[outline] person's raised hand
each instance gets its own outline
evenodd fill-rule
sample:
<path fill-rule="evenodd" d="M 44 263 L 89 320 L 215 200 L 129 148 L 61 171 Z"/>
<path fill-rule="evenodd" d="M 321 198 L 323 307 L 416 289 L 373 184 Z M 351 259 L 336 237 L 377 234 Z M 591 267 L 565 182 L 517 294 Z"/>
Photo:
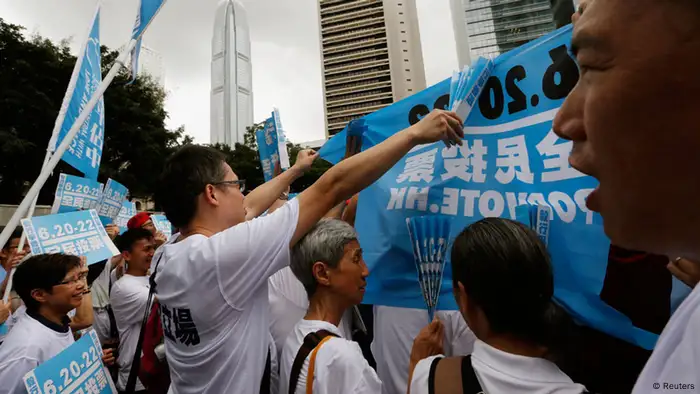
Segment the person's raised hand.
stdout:
<path fill-rule="evenodd" d="M 305 172 L 310 169 L 313 163 L 318 157 L 318 153 L 311 149 L 305 149 L 298 152 L 296 160 L 294 166 L 301 170 Z"/>
<path fill-rule="evenodd" d="M 444 326 L 435 314 L 433 321 L 422 329 L 416 337 L 412 347 L 410 359 L 414 363 L 431 356 L 443 354 Z"/>
<path fill-rule="evenodd" d="M 155 235 L 154 236 L 154 240 L 157 248 L 163 244 L 167 241 L 167 237 L 160 231 L 156 231 Z"/>
<path fill-rule="evenodd" d="M 9 255 L 3 263 L 3 267 L 8 274 L 12 269 L 17 267 L 20 263 L 26 256 L 27 252 L 20 250 L 13 250 Z"/>
<path fill-rule="evenodd" d="M 677 258 L 667 264 L 667 269 L 677 278 L 692 288 L 694 288 L 700 280 L 700 264 L 683 258 Z"/>
<path fill-rule="evenodd" d="M 8 302 L 4 302 L 0 301 L 0 324 L 2 324 L 7 321 L 7 320 L 10 316 L 12 312 L 11 305 L 11 301 L 8 300 Z"/>
<path fill-rule="evenodd" d="M 463 126 L 463 122 L 456 113 L 439 109 L 435 109 L 407 130 L 411 134 L 416 145 L 426 144 L 440 141 L 444 141 L 448 147 L 455 145 L 462 145 L 462 138 L 464 137 Z"/>
<path fill-rule="evenodd" d="M 105 226 L 105 230 L 111 240 L 114 240 L 119 233 L 119 231 L 120 231 L 118 226 L 114 224 L 110 224 Z"/>

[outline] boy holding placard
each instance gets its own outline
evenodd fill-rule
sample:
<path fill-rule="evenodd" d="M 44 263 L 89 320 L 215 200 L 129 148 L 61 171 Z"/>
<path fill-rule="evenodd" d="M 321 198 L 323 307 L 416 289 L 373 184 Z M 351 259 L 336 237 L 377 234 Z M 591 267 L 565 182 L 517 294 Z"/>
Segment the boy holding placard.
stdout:
<path fill-rule="evenodd" d="M 88 291 L 86 280 L 87 268 L 85 260 L 79 257 L 62 254 L 44 254 L 31 257 L 18 267 L 14 276 L 14 288 L 26 306 L 26 315 L 12 328 L 0 350 L 0 382 L 4 382 L 2 389 L 12 393 L 26 393 L 23 376 L 42 363 L 52 358 L 71 345 L 74 339 L 70 326 L 71 321 L 67 314 L 72 310 L 80 307 L 84 296 Z M 114 360 L 107 357 L 104 361 L 109 362 Z"/>

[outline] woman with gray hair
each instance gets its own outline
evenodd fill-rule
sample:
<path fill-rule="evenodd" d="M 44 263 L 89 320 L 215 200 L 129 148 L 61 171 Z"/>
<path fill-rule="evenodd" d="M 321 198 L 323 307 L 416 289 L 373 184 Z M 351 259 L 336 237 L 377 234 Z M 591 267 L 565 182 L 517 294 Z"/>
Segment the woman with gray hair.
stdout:
<path fill-rule="evenodd" d="M 362 252 L 354 228 L 339 219 L 322 219 L 292 249 L 291 270 L 303 285 L 309 297 L 309 309 L 303 319 L 297 324 L 285 343 L 280 364 L 280 394 L 309 393 L 323 394 L 338 393 L 380 393 L 382 384 L 375 372 L 366 361 L 358 344 L 342 338 L 338 326 L 345 311 L 361 302 L 365 293 L 366 279 L 369 273 L 362 256 Z"/>

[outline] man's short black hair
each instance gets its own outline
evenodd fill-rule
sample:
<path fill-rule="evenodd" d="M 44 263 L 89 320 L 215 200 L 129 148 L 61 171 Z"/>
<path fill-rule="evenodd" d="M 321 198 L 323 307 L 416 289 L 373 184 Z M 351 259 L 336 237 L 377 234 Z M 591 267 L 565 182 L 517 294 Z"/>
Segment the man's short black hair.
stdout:
<path fill-rule="evenodd" d="M 153 234 L 149 230 L 142 228 L 136 228 L 134 229 L 130 229 L 126 231 L 119 237 L 118 246 L 121 252 L 127 251 L 131 251 L 135 243 L 141 240 L 146 239 L 153 239 Z"/>
<path fill-rule="evenodd" d="M 195 216 L 197 205 L 197 197 L 204 189 L 207 184 L 223 181 L 225 176 L 225 171 L 223 165 L 225 161 L 225 156 L 217 150 L 212 148 L 198 145 L 187 145 L 176 152 L 167 160 L 160 178 L 158 187 L 155 196 L 156 201 L 162 208 L 168 220 L 176 227 L 185 227 Z"/>
<path fill-rule="evenodd" d="M 53 287 L 62 282 L 68 273 L 74 269 L 80 267 L 81 263 L 80 257 L 58 253 L 56 254 L 47 254 L 35 255 L 29 258 L 17 267 L 13 279 L 13 287 L 26 306 L 27 310 L 32 311 L 38 310 L 40 303 L 31 296 L 31 292 L 36 289 L 42 289 L 50 293 Z"/>
<path fill-rule="evenodd" d="M 17 226 L 13 231 L 8 239 L 8 240 L 2 248 L 3 250 L 9 248 L 10 242 L 14 239 L 20 239 L 22 235 L 23 230 L 22 227 Z M 0 232 L 4 231 L 5 227 L 5 226 L 0 227 Z"/>

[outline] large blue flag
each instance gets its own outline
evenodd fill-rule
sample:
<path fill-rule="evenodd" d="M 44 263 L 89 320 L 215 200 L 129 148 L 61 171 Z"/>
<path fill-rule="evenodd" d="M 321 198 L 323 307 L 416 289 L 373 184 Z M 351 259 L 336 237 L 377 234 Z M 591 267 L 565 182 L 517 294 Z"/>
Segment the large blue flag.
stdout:
<path fill-rule="evenodd" d="M 131 60 L 131 70 L 132 78 L 131 82 L 135 81 L 138 71 L 138 64 L 143 34 L 153 19 L 165 2 L 165 0 L 141 0 L 139 6 L 135 23 L 131 38 L 137 40 L 137 44 L 132 51 Z"/>
<path fill-rule="evenodd" d="M 58 116 L 49 146 L 49 151 L 54 152 L 63 140 L 102 81 L 100 38 L 100 11 L 98 7 L 92 22 L 88 38 L 80 52 Z M 63 160 L 84 174 L 86 178 L 97 179 L 102 153 L 104 138 L 104 101 L 102 97 L 86 120 L 62 157 Z"/>
<path fill-rule="evenodd" d="M 366 261 L 371 271 L 365 297 L 366 303 L 401 307 L 424 308 L 424 302 L 417 279 L 406 221 L 409 217 L 438 214 L 452 217 L 452 233 L 454 237 L 468 225 L 485 217 L 501 217 L 517 219 L 516 208 L 521 205 L 546 206 L 552 209 L 548 248 L 552 258 L 555 281 L 555 298 L 577 321 L 648 349 L 653 347 L 658 336 L 633 324 L 630 318 L 602 300 L 600 295 L 605 282 L 610 244 L 603 231 L 601 217 L 587 209 L 584 201 L 597 184 L 595 179 L 584 175 L 570 167 L 567 159 L 573 144 L 559 139 L 552 131 L 552 120 L 566 97 L 578 80 L 578 67 L 569 52 L 571 29 L 570 25 L 497 58 L 493 72 L 465 125 L 464 146 L 447 148 L 440 143 L 417 146 L 380 179 L 360 194 L 356 225 Z M 391 135 L 416 123 L 434 108 L 446 109 L 449 102 L 450 79 L 438 84 L 363 118 L 362 137 L 363 150 L 376 145 Z M 348 127 L 324 145 L 320 152 L 324 159 L 336 163 L 343 157 L 348 133 Z M 457 309 L 452 293 L 451 266 L 447 263 L 438 309 Z M 671 305 L 686 292 L 677 292 L 675 281 Z"/>

